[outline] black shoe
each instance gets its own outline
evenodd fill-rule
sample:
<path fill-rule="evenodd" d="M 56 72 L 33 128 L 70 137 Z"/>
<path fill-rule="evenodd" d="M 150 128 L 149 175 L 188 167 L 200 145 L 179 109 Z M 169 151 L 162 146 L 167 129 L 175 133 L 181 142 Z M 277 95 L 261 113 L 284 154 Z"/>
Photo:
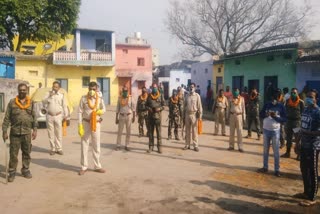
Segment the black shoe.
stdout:
<path fill-rule="evenodd" d="M 131 149 L 129 149 L 126 145 L 125 148 L 126 151 L 131 151 Z"/>
<path fill-rule="evenodd" d="M 190 146 L 186 146 L 182 149 L 185 150 L 191 149 L 190 148 Z"/>
<path fill-rule="evenodd" d="M 63 155 L 63 151 L 61 150 L 56 152 L 56 153 L 60 155 Z"/>
<path fill-rule="evenodd" d="M 196 148 L 195 146 L 194 151 L 199 152 L 199 148 L 197 146 Z"/>
<path fill-rule="evenodd" d="M 11 172 L 10 174 L 9 172 L 8 181 L 9 182 L 13 182 L 15 178 L 15 172 Z"/>
<path fill-rule="evenodd" d="M 247 135 L 247 136 L 244 137 L 246 138 L 251 138 L 251 135 Z"/>
<path fill-rule="evenodd" d="M 233 150 L 235 149 L 231 147 L 230 147 L 226 150 L 232 151 Z"/>
<path fill-rule="evenodd" d="M 22 176 L 28 179 L 31 179 L 32 178 L 32 174 L 31 174 L 30 170 L 21 170 Z"/>
<path fill-rule="evenodd" d="M 239 152 L 244 153 L 244 150 L 243 149 L 239 149 Z"/>
<path fill-rule="evenodd" d="M 117 151 L 121 150 L 121 147 L 119 146 L 118 145 L 115 149 L 115 151 Z"/>
<path fill-rule="evenodd" d="M 50 151 L 50 153 L 48 153 L 52 156 L 55 155 L 56 152 L 54 151 Z"/>
<path fill-rule="evenodd" d="M 277 177 L 280 177 L 281 176 L 279 171 L 276 171 L 274 175 Z"/>
<path fill-rule="evenodd" d="M 259 173 L 267 173 L 268 171 L 269 170 L 265 168 L 261 168 L 256 171 Z"/>
<path fill-rule="evenodd" d="M 286 158 L 290 158 L 290 153 L 286 153 L 288 152 L 285 153 L 279 157 Z"/>

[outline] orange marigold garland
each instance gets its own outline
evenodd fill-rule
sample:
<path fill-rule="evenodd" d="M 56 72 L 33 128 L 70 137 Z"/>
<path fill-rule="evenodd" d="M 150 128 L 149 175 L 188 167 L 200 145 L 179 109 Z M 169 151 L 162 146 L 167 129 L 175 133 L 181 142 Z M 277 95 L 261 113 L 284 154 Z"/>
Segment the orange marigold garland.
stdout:
<path fill-rule="evenodd" d="M 145 101 L 147 99 L 148 95 L 148 93 L 144 93 L 146 94 L 140 95 L 140 99 L 143 101 Z"/>
<path fill-rule="evenodd" d="M 96 132 L 96 122 L 97 124 L 96 115 L 97 117 L 96 111 L 98 103 L 99 102 L 97 92 L 95 95 L 95 99 L 96 101 L 94 105 L 91 104 L 91 99 L 90 101 L 89 96 L 87 96 L 87 100 L 89 108 L 92 110 L 93 110 L 91 116 L 90 124 L 91 126 L 91 130 L 94 132 Z"/>
<path fill-rule="evenodd" d="M 250 96 L 251 101 L 252 100 L 253 100 L 257 98 L 258 94 L 255 94 L 254 97 L 252 93 Z"/>
<path fill-rule="evenodd" d="M 293 101 L 291 97 L 288 99 L 288 105 L 292 107 L 297 107 L 299 103 L 300 99 L 298 95 L 296 101 Z"/>
<path fill-rule="evenodd" d="M 178 96 L 174 96 L 176 97 L 172 97 L 170 98 L 172 103 L 175 104 L 179 103 L 178 102 Z"/>
<path fill-rule="evenodd" d="M 152 93 L 150 94 L 152 99 L 155 100 L 159 98 L 160 94 L 159 90 L 158 92 L 157 90 L 157 94 L 154 96 Z"/>
<path fill-rule="evenodd" d="M 278 97 L 277 101 L 279 102 L 283 102 L 284 101 L 284 97 L 283 94 L 280 94 Z"/>
<path fill-rule="evenodd" d="M 121 106 L 125 106 L 129 104 L 128 103 L 129 98 L 128 97 L 124 98 L 121 96 L 120 101 Z"/>
<path fill-rule="evenodd" d="M 241 99 L 240 95 L 238 98 L 234 98 L 232 99 L 232 103 L 237 106 L 238 105 L 240 104 L 240 97 Z"/>
<path fill-rule="evenodd" d="M 223 95 L 222 97 L 218 96 L 217 99 L 218 102 L 222 102 L 223 100 Z"/>
<path fill-rule="evenodd" d="M 15 99 L 15 104 L 21 109 L 26 109 L 30 106 L 31 102 L 31 100 L 29 96 L 26 96 L 26 103 L 27 104 L 23 105 L 19 102 L 19 99 L 17 95 Z"/>

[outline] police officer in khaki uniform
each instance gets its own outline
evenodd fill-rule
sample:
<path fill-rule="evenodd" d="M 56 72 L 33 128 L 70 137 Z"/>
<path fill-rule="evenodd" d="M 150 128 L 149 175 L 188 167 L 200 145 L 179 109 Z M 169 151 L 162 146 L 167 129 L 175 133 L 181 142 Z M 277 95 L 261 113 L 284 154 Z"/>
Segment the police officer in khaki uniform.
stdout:
<path fill-rule="evenodd" d="M 22 167 L 21 172 L 23 177 L 30 179 L 32 176 L 29 169 L 31 158 L 30 154 L 32 145 L 30 141 L 35 139 L 37 135 L 37 123 L 33 109 L 33 103 L 30 98 L 27 94 L 28 88 L 25 83 L 18 84 L 18 96 L 15 98 L 9 101 L 3 122 L 2 127 L 3 135 L 3 139 L 5 142 L 8 138 L 8 134 L 7 131 L 10 126 L 10 149 L 9 172 L 8 181 L 13 182 L 15 177 L 17 165 L 18 165 L 18 156 L 20 147 L 22 151 Z"/>
<path fill-rule="evenodd" d="M 185 138 L 185 122 L 184 105 L 184 93 L 183 89 L 179 86 L 177 89 L 179 100 L 179 104 L 180 110 L 179 108 L 180 116 L 180 122 L 181 134 L 183 141 Z"/>
<path fill-rule="evenodd" d="M 78 127 L 78 132 L 81 138 L 81 170 L 79 171 L 79 175 L 84 175 L 88 168 L 88 160 L 87 156 L 90 139 L 91 137 L 91 143 L 93 151 L 94 171 L 100 173 L 105 173 L 105 171 L 102 167 L 100 161 L 100 125 L 102 121 L 101 115 L 105 113 L 105 107 L 103 99 L 96 93 L 97 89 L 97 82 L 89 82 L 89 91 L 87 95 L 82 96 L 80 101 L 78 113 L 79 126 Z"/>
<path fill-rule="evenodd" d="M 240 96 L 240 92 L 238 88 L 235 88 L 233 92 L 233 96 L 231 101 L 230 104 L 230 110 L 229 117 L 230 123 L 229 121 L 230 127 L 230 131 L 229 146 L 228 150 L 234 150 L 235 136 L 235 129 L 237 132 L 237 138 L 238 148 L 240 152 L 244 152 L 243 148 L 242 137 L 243 124 L 245 117 L 246 119 L 245 103 L 243 97 Z"/>
<path fill-rule="evenodd" d="M 161 113 L 164 109 L 164 99 L 158 88 L 156 83 L 152 84 L 152 90 L 147 99 L 147 101 L 146 106 L 148 110 L 149 124 L 149 148 L 147 151 L 149 154 L 152 150 L 153 152 L 154 144 L 154 130 L 156 130 L 157 136 L 157 141 L 158 153 L 162 153 L 162 148 L 161 127 L 161 122 L 162 116 L 161 118 Z"/>
<path fill-rule="evenodd" d="M 185 145 L 184 150 L 189 149 L 190 149 L 191 139 L 194 145 L 194 149 L 197 153 L 199 151 L 198 144 L 198 129 L 197 124 L 198 126 L 198 120 L 201 120 L 203 111 L 202 106 L 200 95 L 195 92 L 195 87 L 196 87 L 195 83 L 191 83 L 190 88 L 190 93 L 186 96 L 185 101 L 184 107 L 185 111 L 185 127 L 186 125 Z"/>
<path fill-rule="evenodd" d="M 47 113 L 47 128 L 49 140 L 51 148 L 50 155 L 54 155 L 56 153 L 60 155 L 63 155 L 62 146 L 62 124 L 63 120 L 66 120 L 68 113 L 67 105 L 67 101 L 64 94 L 59 91 L 60 87 L 60 83 L 58 81 L 54 81 L 52 87 L 52 91 L 48 92 L 46 96 L 43 101 L 44 108 L 46 109 Z"/>
<path fill-rule="evenodd" d="M 135 106 L 134 102 L 131 97 L 128 93 L 128 89 L 125 85 L 122 89 L 122 93 L 118 100 L 116 112 L 116 122 L 114 123 L 119 124 L 118 125 L 117 145 L 115 150 L 119 150 L 121 149 L 120 144 L 121 146 L 121 136 L 125 125 L 126 129 L 125 150 L 130 151 L 128 147 L 130 141 L 131 129 L 131 123 L 134 123 L 135 119 Z"/>
<path fill-rule="evenodd" d="M 215 128 L 214 135 L 218 135 L 219 129 L 219 125 L 221 122 L 221 127 L 222 135 L 225 136 L 226 136 L 225 122 L 225 118 L 228 118 L 228 115 L 226 115 L 228 111 L 229 103 L 227 97 L 224 96 L 224 90 L 222 89 L 219 90 L 219 95 L 217 96 L 213 105 L 213 109 L 212 111 L 215 117 Z"/>
<path fill-rule="evenodd" d="M 139 137 L 144 136 L 144 122 L 145 122 L 147 130 L 147 137 L 148 135 L 148 112 L 146 108 L 146 103 L 148 96 L 147 90 L 146 87 L 143 87 L 142 89 L 142 93 L 138 98 L 137 104 L 136 107 L 136 112 L 138 116 L 139 132 Z"/>

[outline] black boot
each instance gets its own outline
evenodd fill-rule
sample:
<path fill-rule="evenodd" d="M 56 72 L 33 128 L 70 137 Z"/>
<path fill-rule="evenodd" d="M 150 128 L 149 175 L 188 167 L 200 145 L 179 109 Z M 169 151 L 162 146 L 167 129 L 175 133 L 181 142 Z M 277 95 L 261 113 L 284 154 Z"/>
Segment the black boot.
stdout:
<path fill-rule="evenodd" d="M 286 154 L 285 152 L 282 156 L 281 154 L 281 157 L 286 158 L 290 158 L 290 150 L 292 149 L 287 147 L 287 149 Z"/>
<path fill-rule="evenodd" d="M 8 182 L 13 182 L 15 178 L 15 174 L 17 173 L 13 172 L 9 172 L 8 178 Z"/>
<path fill-rule="evenodd" d="M 158 146 L 158 153 L 162 154 L 162 147 L 160 146 Z"/>

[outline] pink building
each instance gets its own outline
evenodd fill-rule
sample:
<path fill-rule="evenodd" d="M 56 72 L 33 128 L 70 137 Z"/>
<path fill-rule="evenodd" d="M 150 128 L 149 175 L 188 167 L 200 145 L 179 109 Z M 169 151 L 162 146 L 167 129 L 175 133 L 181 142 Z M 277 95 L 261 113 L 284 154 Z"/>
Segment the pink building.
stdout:
<path fill-rule="evenodd" d="M 150 45 L 144 44 L 130 44 L 127 43 L 123 44 L 116 44 L 116 74 L 118 78 L 119 92 L 125 84 L 129 89 L 129 93 L 136 99 L 141 92 L 141 88 L 144 86 L 149 87 L 152 83 L 152 49 Z"/>

